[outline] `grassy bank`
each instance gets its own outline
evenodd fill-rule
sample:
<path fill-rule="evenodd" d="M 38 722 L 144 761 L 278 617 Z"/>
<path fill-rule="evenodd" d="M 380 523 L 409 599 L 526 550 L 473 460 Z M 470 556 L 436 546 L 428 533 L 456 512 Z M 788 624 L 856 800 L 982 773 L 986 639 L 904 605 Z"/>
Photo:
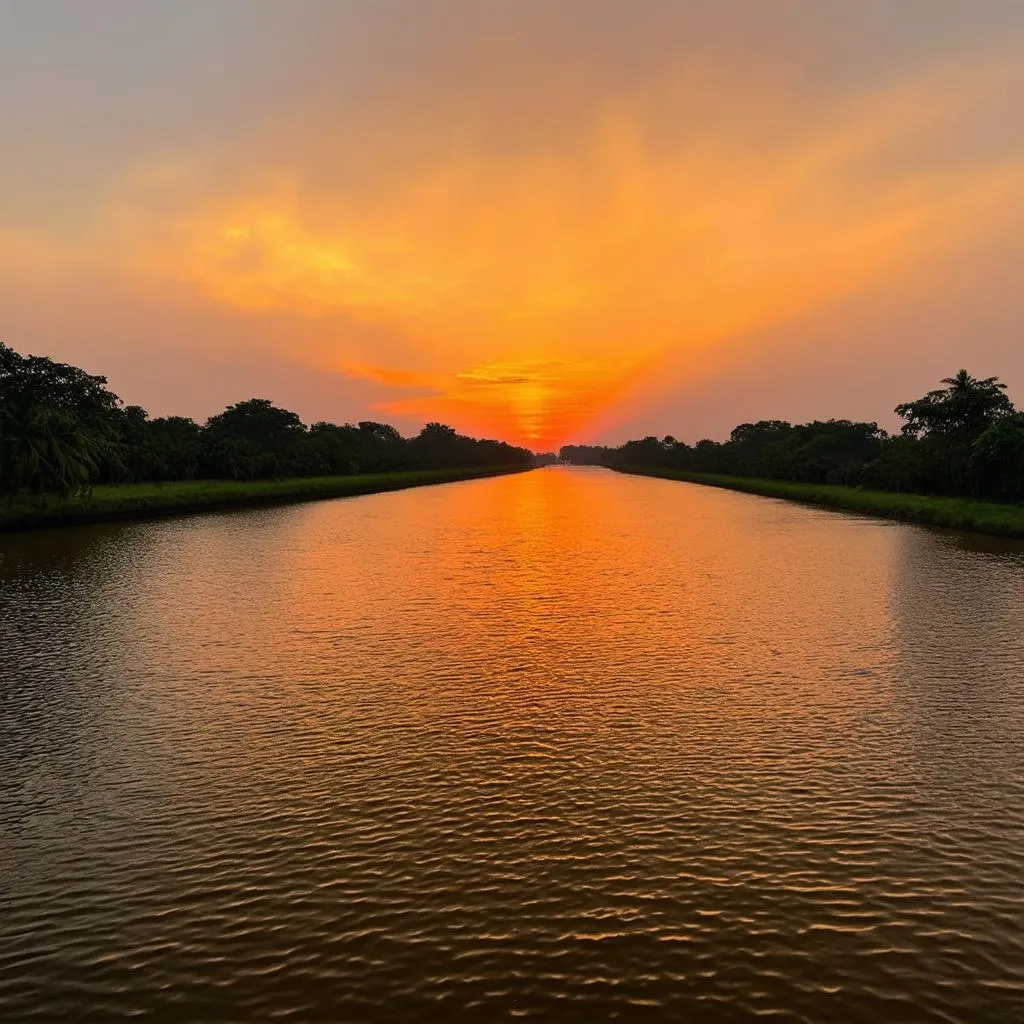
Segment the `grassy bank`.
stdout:
<path fill-rule="evenodd" d="M 774 480 L 657 469 L 619 469 L 623 472 L 702 484 L 900 520 L 942 527 L 1024 539 L 1024 506 L 980 502 L 961 498 L 934 497 L 919 495 L 865 490 L 835 485 L 805 484 Z"/>
<path fill-rule="evenodd" d="M 94 522 L 155 517 L 196 512 L 361 495 L 523 471 L 522 467 L 408 471 L 376 474 L 248 481 L 211 480 L 105 486 L 96 486 L 89 497 L 26 496 L 16 499 L 13 503 L 0 501 L 0 533 Z"/>

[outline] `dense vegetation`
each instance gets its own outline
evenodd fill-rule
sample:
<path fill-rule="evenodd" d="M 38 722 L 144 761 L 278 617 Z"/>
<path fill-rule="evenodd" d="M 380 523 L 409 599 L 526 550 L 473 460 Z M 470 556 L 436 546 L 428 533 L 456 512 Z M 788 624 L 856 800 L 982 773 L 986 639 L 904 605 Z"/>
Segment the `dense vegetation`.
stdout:
<path fill-rule="evenodd" d="M 267 399 L 252 399 L 234 404 L 202 425 L 186 417 L 150 418 L 141 406 L 126 406 L 107 387 L 106 379 L 44 357 L 23 356 L 0 342 L 0 494 L 12 501 L 18 494 L 70 496 L 91 492 L 95 485 L 126 484 L 207 479 L 246 481 L 437 470 L 466 470 L 532 465 L 531 452 L 495 440 L 475 440 L 437 423 L 428 424 L 417 436 L 404 439 L 394 427 L 376 422 L 338 425 L 322 422 L 306 427 L 296 413 L 273 406 Z"/>
<path fill-rule="evenodd" d="M 1024 413 L 1017 411 L 1006 394 L 1006 386 L 995 378 L 976 379 L 964 370 L 940 383 L 944 386 L 895 409 L 905 422 L 900 433 L 890 436 L 875 423 L 835 419 L 801 424 L 770 420 L 736 426 L 727 441 L 702 440 L 691 446 L 669 437 L 632 440 L 618 448 L 568 446 L 561 450 L 562 459 L 579 464 L 598 464 L 624 469 L 642 469 L 864 488 L 879 491 L 967 498 L 1004 503 L 1024 503 Z"/>

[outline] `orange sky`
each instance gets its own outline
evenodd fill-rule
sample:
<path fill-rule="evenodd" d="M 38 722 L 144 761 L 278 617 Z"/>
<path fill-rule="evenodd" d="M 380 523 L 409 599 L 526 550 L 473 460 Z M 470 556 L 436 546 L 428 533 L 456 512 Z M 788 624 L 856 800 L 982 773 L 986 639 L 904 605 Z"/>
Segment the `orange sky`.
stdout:
<path fill-rule="evenodd" d="M 0 167 L 0 336 L 22 350 L 46 352 L 106 373 L 125 400 L 201 418 L 256 393 L 295 408 L 306 420 L 387 418 L 409 432 L 428 419 L 546 450 L 562 443 L 669 432 L 692 440 L 760 415 L 889 417 L 894 402 L 913 397 L 962 364 L 1024 386 L 1021 306 L 1014 283 L 1024 252 L 1024 132 L 1015 101 L 1024 87 L 1024 7 L 996 0 L 971 6 L 942 0 L 901 4 L 738 0 L 717 4 L 590 0 L 510 5 L 462 0 L 344 5 L 305 0 L 288 9 L 260 0 L 221 0 L 189 10 L 159 1 L 100 0 L 82 20 L 67 3 L 0 3 L 0 86 L 29 100 L 2 128 L 18 155 Z"/>

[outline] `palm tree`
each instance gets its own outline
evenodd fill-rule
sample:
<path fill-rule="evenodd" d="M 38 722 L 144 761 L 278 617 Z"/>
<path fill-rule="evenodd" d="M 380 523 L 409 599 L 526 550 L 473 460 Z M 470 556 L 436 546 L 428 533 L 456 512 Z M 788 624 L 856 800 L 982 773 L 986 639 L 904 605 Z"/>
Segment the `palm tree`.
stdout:
<path fill-rule="evenodd" d="M 906 420 L 903 429 L 904 435 L 928 440 L 939 450 L 946 464 L 948 481 L 956 492 L 962 491 L 967 480 L 968 463 L 973 443 L 993 424 L 1012 415 L 1015 408 L 1006 394 L 1006 385 L 994 377 L 979 379 L 972 377 L 964 368 L 956 374 L 941 381 L 947 387 L 932 391 L 916 401 L 899 405 L 895 411 Z"/>
<path fill-rule="evenodd" d="M 1007 386 L 995 377 L 976 379 L 963 369 L 954 376 L 940 381 L 947 387 L 931 391 L 922 398 L 896 407 L 896 412 L 906 419 L 902 433 L 916 437 L 938 436 L 952 442 L 971 443 L 991 424 L 1013 413 L 1014 408 L 1005 392 Z"/>
<path fill-rule="evenodd" d="M 27 401 L 5 402 L 0 415 L 0 491 L 11 500 L 21 491 L 61 493 L 66 495 L 80 492 L 88 487 L 97 467 L 95 441 L 68 412 L 35 405 Z"/>
<path fill-rule="evenodd" d="M 960 441 L 971 443 L 993 423 L 1013 413 L 1013 406 L 1006 394 L 1007 385 L 994 377 L 979 379 L 974 378 L 962 368 L 954 377 L 944 378 L 941 383 L 948 385 L 944 392 L 938 392 L 943 398 L 949 431 Z"/>

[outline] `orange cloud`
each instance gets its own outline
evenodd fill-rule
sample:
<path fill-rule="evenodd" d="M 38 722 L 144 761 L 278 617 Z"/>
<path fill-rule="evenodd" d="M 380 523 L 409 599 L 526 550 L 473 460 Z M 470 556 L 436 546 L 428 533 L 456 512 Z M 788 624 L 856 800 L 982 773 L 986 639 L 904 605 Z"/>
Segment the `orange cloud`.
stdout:
<path fill-rule="evenodd" d="M 247 316 L 285 314 L 310 323 L 338 317 L 368 330 L 344 329 L 314 342 L 299 330 L 289 342 L 289 357 L 372 381 L 391 392 L 377 407 L 396 415 L 436 420 L 543 448 L 585 435 L 590 426 L 688 378 L 722 367 L 724 343 L 822 308 L 883 280 L 897 280 L 983 236 L 1024 237 L 1024 225 L 1013 213 L 1024 201 L 1024 138 L 963 151 L 957 141 L 1024 87 L 1024 66 L 1016 53 L 985 53 L 909 74 L 906 80 L 809 102 L 776 74 L 762 91 L 760 69 L 716 68 L 712 58 L 683 70 L 663 68 L 599 104 L 560 138 L 546 133 L 542 144 L 503 147 L 479 120 L 445 138 L 417 129 L 417 158 L 379 175 L 333 184 L 304 170 L 301 151 L 265 170 L 210 186 L 203 154 L 138 167 L 106 213 L 120 262 L 146 281 L 184 283 L 201 301 Z M 387 112 L 370 107 L 349 134 L 371 153 L 389 155 Z"/>

